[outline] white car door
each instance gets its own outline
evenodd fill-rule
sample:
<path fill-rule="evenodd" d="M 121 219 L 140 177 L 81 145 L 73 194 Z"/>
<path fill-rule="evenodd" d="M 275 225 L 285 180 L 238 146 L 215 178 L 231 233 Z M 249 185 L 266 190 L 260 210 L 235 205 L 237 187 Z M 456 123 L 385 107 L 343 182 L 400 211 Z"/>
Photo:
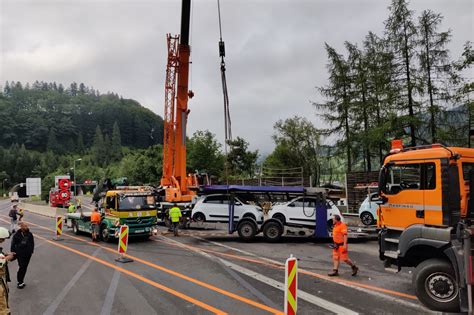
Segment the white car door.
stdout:
<path fill-rule="evenodd" d="M 287 211 L 287 222 L 290 223 L 302 225 L 313 225 L 314 227 L 315 222 L 314 203 L 307 200 L 303 197 L 299 197 L 288 204 Z"/>
<path fill-rule="evenodd" d="M 211 195 L 206 197 L 206 198 L 203 202 L 203 209 L 207 218 L 208 221 L 213 221 L 215 222 L 220 221 L 227 222 L 228 218 L 228 213 L 223 211 L 222 209 L 226 207 L 222 203 L 223 196 L 221 195 Z"/>

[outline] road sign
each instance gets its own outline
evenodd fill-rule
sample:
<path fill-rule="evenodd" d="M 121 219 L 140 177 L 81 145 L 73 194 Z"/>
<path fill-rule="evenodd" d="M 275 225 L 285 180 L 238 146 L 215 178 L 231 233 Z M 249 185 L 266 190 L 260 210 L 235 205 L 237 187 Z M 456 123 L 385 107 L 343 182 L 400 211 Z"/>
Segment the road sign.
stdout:
<path fill-rule="evenodd" d="M 70 191 L 65 190 L 61 190 L 59 193 L 59 199 L 63 201 L 69 200 L 70 198 Z"/>
<path fill-rule="evenodd" d="M 71 183 L 69 179 L 60 179 L 58 182 L 58 186 L 60 190 L 69 190 L 71 186 Z"/>
<path fill-rule="evenodd" d="M 296 258 L 292 255 L 286 260 L 285 267 L 285 278 L 284 313 L 287 315 L 295 315 L 297 311 L 297 300 L 298 278 L 298 263 Z"/>
<path fill-rule="evenodd" d="M 41 194 L 41 178 L 26 178 L 26 195 L 29 196 L 40 196 Z"/>
<path fill-rule="evenodd" d="M 114 260 L 123 263 L 133 262 L 133 260 L 125 256 L 127 249 L 128 245 L 129 227 L 126 225 L 121 225 L 119 231 L 118 254 L 119 252 L 120 256 L 120 257 Z"/>

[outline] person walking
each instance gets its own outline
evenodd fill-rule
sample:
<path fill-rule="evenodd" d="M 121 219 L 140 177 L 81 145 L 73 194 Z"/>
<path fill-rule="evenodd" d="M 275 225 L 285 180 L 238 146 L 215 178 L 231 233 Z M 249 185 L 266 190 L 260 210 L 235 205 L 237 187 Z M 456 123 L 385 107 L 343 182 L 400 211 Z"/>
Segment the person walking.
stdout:
<path fill-rule="evenodd" d="M 11 223 L 10 230 L 11 234 L 15 233 L 16 229 L 17 222 L 18 216 L 18 209 L 17 204 L 14 204 L 12 207 L 12 208 L 9 213 L 9 217 L 11 218 Z"/>
<path fill-rule="evenodd" d="M 17 287 L 22 290 L 25 286 L 24 280 L 30 260 L 33 254 L 35 245 L 34 244 L 34 236 L 29 230 L 28 225 L 24 222 L 20 222 L 20 228 L 14 235 L 11 244 L 11 251 L 15 256 L 18 261 L 19 268 L 17 274 Z"/>
<path fill-rule="evenodd" d="M 24 216 L 24 209 L 20 208 L 19 209 L 18 213 L 19 217 L 18 221 L 21 222 L 22 222 L 22 220 Z"/>
<path fill-rule="evenodd" d="M 0 247 L 0 315 L 9 315 L 10 313 L 8 301 L 8 296 L 9 292 L 8 283 L 10 280 L 8 266 L 8 262 L 14 260 L 14 254 L 10 253 L 11 254 L 5 254 L 2 247 Z M 6 228 L 0 227 L 0 245 L 10 236 L 9 232 Z"/>
<path fill-rule="evenodd" d="M 98 238 L 100 231 L 101 216 L 97 208 L 94 208 L 94 209 L 91 215 L 91 227 L 92 241 L 98 241 Z"/>
<path fill-rule="evenodd" d="M 338 215 L 334 215 L 333 218 L 334 225 L 333 228 L 333 241 L 334 243 L 332 247 L 333 249 L 333 271 L 327 275 L 330 276 L 337 276 L 339 275 L 338 271 L 340 263 L 340 260 L 342 260 L 352 268 L 352 276 L 356 276 L 358 272 L 359 268 L 349 259 L 348 254 L 348 242 L 347 225 L 341 221 L 341 217 Z"/>
<path fill-rule="evenodd" d="M 178 230 L 180 219 L 182 218 L 182 214 L 180 208 L 176 205 L 178 204 L 174 203 L 172 208 L 169 211 L 169 216 L 171 223 L 173 232 L 175 236 L 178 236 Z"/>

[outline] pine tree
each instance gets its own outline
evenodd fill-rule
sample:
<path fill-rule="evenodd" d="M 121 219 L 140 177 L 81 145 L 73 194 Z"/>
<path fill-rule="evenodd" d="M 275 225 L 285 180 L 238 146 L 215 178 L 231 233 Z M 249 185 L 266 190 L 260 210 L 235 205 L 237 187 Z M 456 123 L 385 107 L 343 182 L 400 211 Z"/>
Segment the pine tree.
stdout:
<path fill-rule="evenodd" d="M 51 151 L 55 153 L 57 153 L 58 152 L 60 148 L 59 144 L 57 140 L 56 133 L 54 129 L 55 128 L 50 128 L 48 136 L 47 147 L 46 146 L 47 151 Z"/>
<path fill-rule="evenodd" d="M 94 163 L 97 165 L 102 166 L 105 159 L 105 153 L 106 153 L 104 145 L 104 138 L 101 129 L 99 125 L 97 125 L 94 138 L 93 140 L 93 144 L 91 148 L 91 151 Z"/>
<path fill-rule="evenodd" d="M 328 99 L 324 104 L 312 103 L 316 108 L 322 111 L 321 117 L 332 127 L 326 131 L 329 135 L 334 134 L 342 134 L 342 140 L 338 142 L 346 151 L 347 164 L 346 168 L 349 173 L 352 169 L 352 150 L 351 146 L 352 142 L 351 100 L 350 102 L 351 87 L 350 68 L 347 62 L 342 55 L 338 54 L 335 49 L 327 44 L 325 46 L 329 61 L 327 65 L 329 73 L 329 85 L 319 88 L 320 93 Z"/>
<path fill-rule="evenodd" d="M 399 94 L 397 98 L 401 101 L 399 109 L 403 112 L 408 111 L 408 117 L 407 121 L 410 130 L 411 146 L 416 146 L 416 133 L 419 123 L 415 112 L 419 110 L 419 105 L 414 98 L 415 94 L 419 88 L 416 76 L 415 77 L 416 69 L 414 63 L 418 42 L 418 35 L 416 26 L 413 19 L 413 11 L 409 10 L 407 0 L 392 0 L 392 4 L 389 8 L 390 12 L 389 18 L 385 23 L 387 37 L 395 57 L 394 64 L 396 68 L 395 76 L 393 83 L 399 85 Z"/>
<path fill-rule="evenodd" d="M 112 161 L 119 161 L 122 157 L 122 148 L 120 130 L 117 121 L 115 121 L 113 127 L 110 152 L 110 157 Z"/>
<path fill-rule="evenodd" d="M 436 32 L 442 21 L 442 15 L 436 14 L 430 10 L 425 10 L 419 18 L 420 50 L 418 55 L 421 69 L 423 76 L 423 86 L 429 97 L 428 109 L 430 116 L 429 128 L 431 135 L 432 144 L 437 141 L 436 126 L 436 116 L 440 109 L 438 101 L 442 98 L 446 99 L 448 91 L 444 91 L 437 82 L 447 81 L 450 70 L 448 63 L 448 49 L 445 47 L 450 40 L 450 31 L 444 32 Z"/>
<path fill-rule="evenodd" d="M 82 133 L 79 133 L 78 137 L 77 138 L 77 142 L 76 149 L 78 153 L 83 154 L 85 149 Z"/>

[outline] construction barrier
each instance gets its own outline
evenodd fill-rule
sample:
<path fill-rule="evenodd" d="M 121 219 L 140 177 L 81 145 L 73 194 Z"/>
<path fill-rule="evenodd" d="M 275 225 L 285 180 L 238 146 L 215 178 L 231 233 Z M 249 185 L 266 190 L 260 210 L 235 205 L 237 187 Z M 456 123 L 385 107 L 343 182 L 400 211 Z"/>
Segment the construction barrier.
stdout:
<path fill-rule="evenodd" d="M 62 216 L 57 216 L 55 222 L 56 220 L 55 229 L 55 236 L 53 239 L 53 240 L 60 241 L 62 240 L 61 235 L 62 235 L 63 225 L 63 220 Z"/>
<path fill-rule="evenodd" d="M 126 225 L 121 225 L 119 231 L 118 252 L 120 256 L 116 259 L 115 260 L 119 262 L 124 263 L 133 262 L 133 260 L 125 256 L 127 249 L 128 245 L 129 227 Z"/>
<path fill-rule="evenodd" d="M 295 315 L 297 312 L 297 300 L 298 278 L 298 265 L 297 258 L 293 257 L 293 255 L 290 255 L 290 258 L 287 259 L 285 265 L 285 284 L 284 307 L 284 313 L 287 315 Z"/>

